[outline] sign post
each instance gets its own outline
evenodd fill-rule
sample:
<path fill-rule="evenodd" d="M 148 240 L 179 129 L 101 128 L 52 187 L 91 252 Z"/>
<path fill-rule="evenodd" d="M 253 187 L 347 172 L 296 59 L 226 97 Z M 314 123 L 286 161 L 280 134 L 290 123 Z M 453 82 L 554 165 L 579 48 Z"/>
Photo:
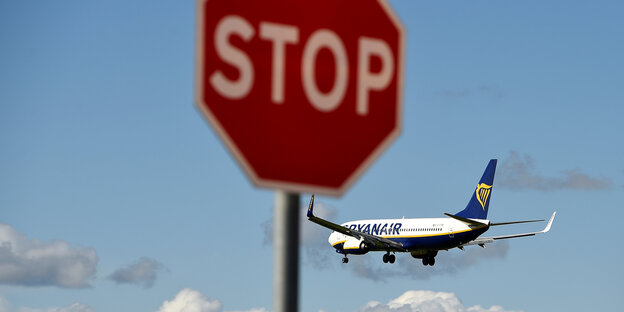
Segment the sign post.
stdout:
<path fill-rule="evenodd" d="M 273 311 L 298 311 L 298 282 L 299 260 L 299 235 L 300 195 L 292 192 L 277 190 L 275 195 L 273 244 L 274 244 L 274 293 L 273 300 L 274 304 Z"/>
<path fill-rule="evenodd" d="M 401 125 L 404 57 L 404 29 L 396 15 L 384 0 L 318 0 L 314 1 L 278 0 L 253 1 L 247 0 L 197 0 L 197 48 L 195 102 L 198 109 L 213 128 L 254 185 L 276 189 L 274 224 L 275 262 L 275 311 L 297 311 L 298 282 L 299 192 L 341 196 L 373 162 L 399 136 Z"/>

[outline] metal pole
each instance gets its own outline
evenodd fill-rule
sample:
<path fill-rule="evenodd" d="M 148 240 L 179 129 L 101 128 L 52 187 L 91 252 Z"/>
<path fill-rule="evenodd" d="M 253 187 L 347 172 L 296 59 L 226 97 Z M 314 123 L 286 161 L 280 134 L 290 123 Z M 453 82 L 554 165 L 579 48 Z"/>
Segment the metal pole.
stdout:
<path fill-rule="evenodd" d="M 300 209 L 299 205 L 300 199 L 300 194 L 280 190 L 276 190 L 275 196 L 273 241 L 274 245 L 274 295 L 273 299 L 274 305 L 273 312 L 291 312 L 298 311 L 298 296 L 299 244 L 299 221 Z"/>

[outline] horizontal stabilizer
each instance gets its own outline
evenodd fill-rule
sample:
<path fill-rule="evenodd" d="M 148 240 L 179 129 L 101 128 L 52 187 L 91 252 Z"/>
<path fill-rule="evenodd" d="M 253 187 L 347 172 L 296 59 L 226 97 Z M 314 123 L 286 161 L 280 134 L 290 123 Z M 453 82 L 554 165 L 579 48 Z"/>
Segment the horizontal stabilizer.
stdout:
<path fill-rule="evenodd" d="M 541 234 L 545 233 L 549 231 L 552 225 L 554 218 L 556 214 L 556 210 L 552 215 L 548 222 L 546 226 L 542 231 L 525 233 L 516 234 L 499 236 L 479 238 L 461 245 L 460 247 L 468 245 L 477 245 L 475 244 L 481 245 L 491 243 L 495 240 L 504 239 L 523 237 L 529 236 L 533 236 L 537 234 Z"/>
<path fill-rule="evenodd" d="M 448 216 L 455 219 L 470 225 L 481 226 L 487 226 L 487 224 L 485 223 L 470 219 L 454 215 L 448 213 L 444 213 L 444 215 Z"/>
<path fill-rule="evenodd" d="M 494 226 L 505 225 L 513 224 L 526 223 L 537 222 L 546 221 L 543 219 L 539 219 L 541 220 L 534 220 L 516 221 L 506 222 L 494 223 L 490 223 L 490 226 Z"/>

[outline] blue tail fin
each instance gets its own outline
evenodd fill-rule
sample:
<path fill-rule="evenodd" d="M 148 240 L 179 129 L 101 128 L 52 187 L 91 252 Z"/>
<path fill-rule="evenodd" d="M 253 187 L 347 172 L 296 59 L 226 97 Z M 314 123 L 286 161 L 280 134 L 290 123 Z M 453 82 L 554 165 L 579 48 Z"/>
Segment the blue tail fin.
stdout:
<path fill-rule="evenodd" d="M 491 159 L 477 186 L 475 191 L 474 191 L 468 204 L 465 209 L 457 213 L 456 216 L 475 219 L 486 219 L 488 211 L 496 167 L 497 161 L 496 159 Z"/>

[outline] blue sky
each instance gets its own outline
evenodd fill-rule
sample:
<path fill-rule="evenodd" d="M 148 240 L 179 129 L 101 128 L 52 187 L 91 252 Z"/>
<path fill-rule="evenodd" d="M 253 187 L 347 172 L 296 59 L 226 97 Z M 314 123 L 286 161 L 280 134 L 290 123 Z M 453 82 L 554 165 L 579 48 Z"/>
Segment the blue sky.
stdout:
<path fill-rule="evenodd" d="M 202 311 L 259 311 L 272 308 L 272 248 L 269 237 L 274 191 L 254 188 L 193 104 L 195 1 L 1 1 L 0 14 L 0 311 L 131 311 L 172 311 L 182 298 L 204 305 Z M 301 311 L 390 311 L 392 306 L 426 309 L 426 303 L 453 307 L 446 311 L 461 311 L 479 305 L 486 311 L 496 305 L 507 311 L 558 311 L 616 310 L 620 305 L 623 248 L 618 242 L 617 220 L 623 219 L 624 171 L 623 122 L 624 40 L 621 2 L 517 1 L 461 1 L 455 2 L 390 0 L 407 29 L 403 134 L 342 198 L 317 197 L 318 212 L 338 222 L 379 217 L 437 217 L 463 209 L 489 158 L 500 159 L 488 218 L 497 221 L 548 217 L 554 210 L 559 211 L 551 232 L 546 235 L 497 243 L 486 249 L 476 247 L 439 253 L 435 267 L 423 267 L 419 261 L 402 254 L 393 266 L 382 264 L 378 253 L 354 258 L 347 266 L 325 241 L 329 231 L 302 223 Z M 488 235 L 540 229 L 538 224 L 492 229 Z M 310 196 L 302 194 L 302 208 Z"/>

